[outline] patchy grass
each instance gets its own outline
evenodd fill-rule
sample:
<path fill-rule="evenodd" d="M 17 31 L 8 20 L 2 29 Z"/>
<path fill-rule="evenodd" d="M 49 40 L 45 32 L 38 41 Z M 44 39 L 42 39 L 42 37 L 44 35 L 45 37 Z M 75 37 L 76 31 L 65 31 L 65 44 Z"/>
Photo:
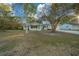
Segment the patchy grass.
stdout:
<path fill-rule="evenodd" d="M 14 56 L 15 55 L 20 55 L 18 56 L 22 55 L 21 56 L 25 55 L 26 56 L 30 55 L 31 56 L 35 55 L 36 57 L 36 55 L 41 56 L 45 56 L 43 55 L 48 56 L 55 56 L 53 55 L 58 56 L 71 56 L 69 55 L 74 56 L 72 55 L 76 56 L 79 55 L 79 45 L 78 47 L 79 43 L 79 36 L 77 35 L 70 34 L 66 33 L 62 33 L 58 32 L 56 33 L 42 32 L 30 32 L 25 34 L 23 31 L 8 31 L 3 33 L 2 31 L 0 34 L 0 55 L 10 55 Z M 2 33 L 2 37 L 1 35 Z"/>
<path fill-rule="evenodd" d="M 15 47 L 15 43 L 9 43 L 0 47 L 0 53 L 3 52 L 8 51 L 6 50 L 10 50 Z"/>
<path fill-rule="evenodd" d="M 34 46 L 40 46 L 38 47 L 40 50 L 39 52 L 37 48 L 34 52 L 32 51 L 34 53 L 36 52 L 37 54 L 34 55 L 79 55 L 79 46 L 78 45 L 79 45 L 79 36 L 78 35 L 68 34 L 68 33 L 46 33 L 46 32 L 32 32 L 28 34 L 30 40 L 29 41 L 31 41 L 32 45 L 34 45 Z M 45 53 L 43 54 L 43 52 Z M 51 35 L 50 34 L 51 34 Z M 45 51 L 45 52 L 44 51 Z M 33 55 L 33 54 L 32 55 Z"/>

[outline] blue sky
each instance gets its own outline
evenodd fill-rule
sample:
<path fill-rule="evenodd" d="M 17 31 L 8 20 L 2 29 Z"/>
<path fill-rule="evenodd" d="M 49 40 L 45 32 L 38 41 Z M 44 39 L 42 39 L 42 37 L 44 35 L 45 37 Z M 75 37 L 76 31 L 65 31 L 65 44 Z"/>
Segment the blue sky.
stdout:
<path fill-rule="evenodd" d="M 23 7 L 23 5 L 21 4 L 16 4 L 15 6 L 14 4 L 13 12 L 14 12 L 16 16 L 24 16 Z"/>
<path fill-rule="evenodd" d="M 20 2 L 20 4 L 16 3 L 18 4 L 14 5 L 16 7 L 13 8 L 13 12 L 14 12 L 16 16 L 24 16 L 25 15 L 23 11 L 23 6 Z M 43 4 L 41 3 L 34 3 L 34 4 L 36 7 L 40 4 Z"/>

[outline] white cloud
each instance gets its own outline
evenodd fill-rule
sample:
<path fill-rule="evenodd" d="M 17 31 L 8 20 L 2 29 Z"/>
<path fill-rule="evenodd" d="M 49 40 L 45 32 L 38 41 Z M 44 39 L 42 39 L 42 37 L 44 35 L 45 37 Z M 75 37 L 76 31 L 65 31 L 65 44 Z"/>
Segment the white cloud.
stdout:
<path fill-rule="evenodd" d="M 37 7 L 37 13 L 36 13 L 38 18 L 42 17 L 44 15 L 48 15 L 49 13 L 49 11 L 51 4 L 45 3 L 47 4 L 39 4 Z"/>
<path fill-rule="evenodd" d="M 45 9 L 45 4 L 39 4 L 37 8 L 37 11 L 41 11 L 42 13 L 43 9 L 44 7 Z"/>

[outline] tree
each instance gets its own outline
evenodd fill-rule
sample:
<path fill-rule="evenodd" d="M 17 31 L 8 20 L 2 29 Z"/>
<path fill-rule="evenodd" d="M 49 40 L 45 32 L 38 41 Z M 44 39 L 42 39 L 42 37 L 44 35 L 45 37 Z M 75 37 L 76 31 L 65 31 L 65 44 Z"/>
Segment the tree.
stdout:
<path fill-rule="evenodd" d="M 36 10 L 36 8 L 33 3 L 27 3 L 23 4 L 24 6 L 24 12 L 28 15 L 35 12 Z"/>
<path fill-rule="evenodd" d="M 24 27 L 27 27 L 27 29 L 25 29 L 27 32 L 28 26 L 29 26 L 27 22 L 32 20 L 33 17 L 32 16 L 31 18 L 32 14 L 33 16 L 36 10 L 36 8 L 34 4 L 32 3 L 25 3 L 24 5 L 23 3 L 24 9 L 24 10 L 26 17 L 25 15 L 26 20 L 26 24 L 25 22 Z"/>
<path fill-rule="evenodd" d="M 11 7 L 2 3 L 1 5 L 0 3 L 0 29 L 4 30 L 6 26 L 7 17 L 9 12 L 11 11 Z"/>
<path fill-rule="evenodd" d="M 6 5 L 2 3 L 0 5 L 0 13 L 1 11 L 0 15 L 1 13 L 4 18 L 8 16 L 8 14 L 12 11 L 12 7 L 8 5 Z"/>
<path fill-rule="evenodd" d="M 0 4 L 0 30 L 9 30 L 22 29 L 22 25 L 18 22 L 19 17 L 15 16 L 11 16 L 10 13 L 12 11 L 12 7 L 8 5 L 4 4 Z"/>
<path fill-rule="evenodd" d="M 74 3 L 72 6 L 73 10 L 74 8 L 76 12 L 76 15 L 79 15 L 79 3 Z"/>
<path fill-rule="evenodd" d="M 60 23 L 67 22 L 71 20 L 70 18 L 74 17 L 75 13 L 74 12 L 74 8 L 72 8 L 72 5 L 74 4 L 57 4 L 53 3 L 52 5 L 51 3 L 51 11 L 49 12 L 52 12 L 48 15 L 45 15 L 44 13 L 43 17 L 46 17 L 51 24 L 52 28 L 52 32 L 55 32 L 57 27 Z"/>
<path fill-rule="evenodd" d="M 18 22 L 19 17 L 15 16 L 10 16 L 6 18 L 8 18 L 8 19 L 6 23 L 6 27 L 8 28 L 5 29 L 17 30 L 22 30 L 22 24 Z"/>

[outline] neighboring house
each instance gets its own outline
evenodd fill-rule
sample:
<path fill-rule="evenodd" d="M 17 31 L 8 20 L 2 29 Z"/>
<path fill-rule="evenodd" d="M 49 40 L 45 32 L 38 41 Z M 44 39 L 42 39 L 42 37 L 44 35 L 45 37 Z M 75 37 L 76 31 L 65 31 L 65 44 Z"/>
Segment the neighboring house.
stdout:
<path fill-rule="evenodd" d="M 71 30 L 72 29 L 72 25 L 70 24 L 63 24 L 59 26 L 59 29 L 64 30 Z"/>
<path fill-rule="evenodd" d="M 50 22 L 46 20 L 47 21 L 42 21 L 42 23 L 43 29 L 48 30 L 48 29 L 52 29 Z"/>
<path fill-rule="evenodd" d="M 41 31 L 42 25 L 38 23 L 34 23 L 36 22 L 29 24 L 28 26 L 28 30 L 35 31 Z"/>
<path fill-rule="evenodd" d="M 42 21 L 42 23 L 36 23 L 38 22 L 31 23 L 28 25 L 28 29 L 34 31 L 38 31 L 51 29 L 51 26 L 49 22 L 47 21 Z"/>
<path fill-rule="evenodd" d="M 67 24 L 59 25 L 59 29 L 64 30 L 79 30 L 79 20 L 73 20 L 71 23 Z"/>
<path fill-rule="evenodd" d="M 70 23 L 74 26 L 72 26 L 73 30 L 79 30 L 79 19 L 75 19 Z"/>

